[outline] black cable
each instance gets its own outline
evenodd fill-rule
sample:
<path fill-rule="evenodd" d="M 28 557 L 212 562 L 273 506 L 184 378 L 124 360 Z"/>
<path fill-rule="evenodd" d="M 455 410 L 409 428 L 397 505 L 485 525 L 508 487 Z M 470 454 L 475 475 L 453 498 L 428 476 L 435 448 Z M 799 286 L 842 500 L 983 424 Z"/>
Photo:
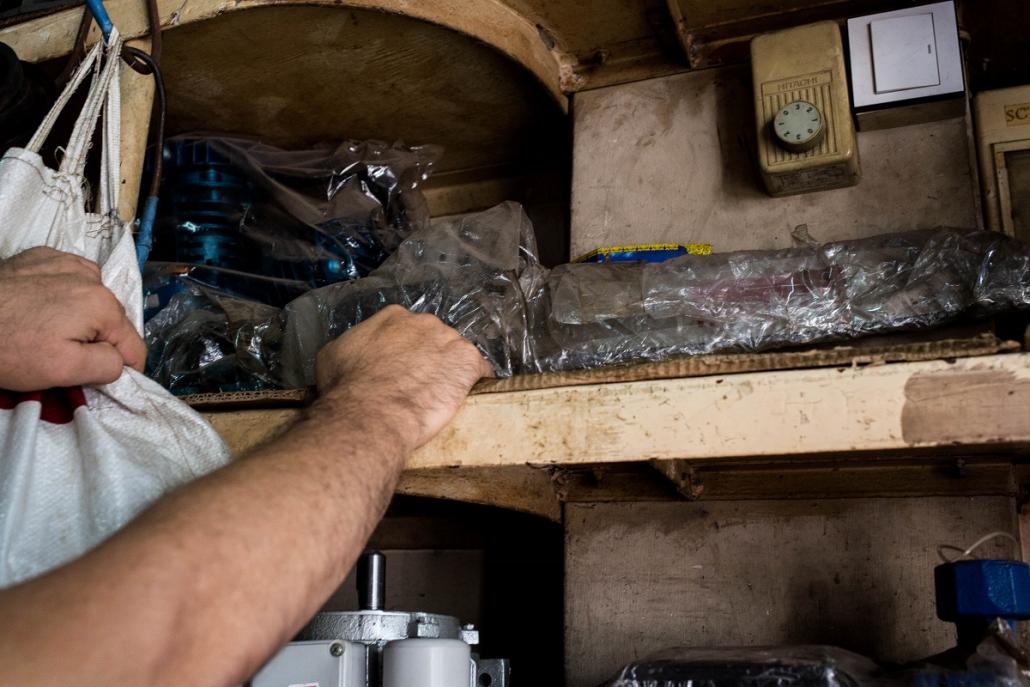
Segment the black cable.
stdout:
<path fill-rule="evenodd" d="M 154 64 L 160 65 L 162 50 L 162 35 L 160 15 L 157 4 L 157 0 L 147 0 L 147 10 L 151 41 L 150 52 Z"/>

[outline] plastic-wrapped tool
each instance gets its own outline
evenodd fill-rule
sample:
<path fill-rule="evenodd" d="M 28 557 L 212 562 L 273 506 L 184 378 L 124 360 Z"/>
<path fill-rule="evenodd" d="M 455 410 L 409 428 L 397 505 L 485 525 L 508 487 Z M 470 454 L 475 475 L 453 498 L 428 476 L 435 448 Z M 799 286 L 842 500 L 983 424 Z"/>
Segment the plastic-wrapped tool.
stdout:
<path fill-rule="evenodd" d="M 536 357 L 526 368 L 545 371 L 588 368 L 606 364 L 728 351 L 751 351 L 932 327 L 965 316 L 982 316 L 1030 304 L 1030 252 L 1023 244 L 997 233 L 943 229 L 912 232 L 775 251 L 747 251 L 701 256 L 686 255 L 660 264 L 566 264 L 551 271 L 534 335 Z"/>
<path fill-rule="evenodd" d="M 152 257 L 153 261 L 212 266 L 225 271 L 201 274 L 206 285 L 273 305 L 283 305 L 301 293 L 282 284 L 301 284 L 305 290 L 364 276 L 379 265 L 413 231 L 425 226 L 430 216 L 420 188 L 441 151 L 434 146 L 408 147 L 368 141 L 290 151 L 240 137 L 186 137 L 173 138 L 166 146 L 166 175 L 158 237 Z M 247 279 L 248 273 L 281 280 L 280 286 Z"/>
<path fill-rule="evenodd" d="M 287 307 L 282 376 L 290 384 L 312 383 L 314 354 L 322 344 L 390 302 L 439 315 L 480 347 L 499 375 L 592 368 L 609 364 L 727 351 L 750 351 L 931 327 L 965 316 L 981 316 L 1030 304 L 1030 253 L 1023 244 L 997 233 L 948 230 L 921 231 L 775 251 L 747 251 L 706 256 L 686 255 L 661 263 L 566 264 L 548 272 L 537 264 L 532 234 L 519 206 L 508 202 L 489 211 L 439 223 L 403 244 L 398 253 L 367 279 L 310 292 Z"/>
<path fill-rule="evenodd" d="M 948 668 L 924 662 L 905 667 L 880 666 L 867 658 L 840 648 L 825 646 L 784 646 L 762 648 L 670 649 L 626 665 L 604 687 L 801 687 L 1026 687 L 1030 680 L 1015 667 L 1013 657 L 983 649 L 965 664 Z"/>

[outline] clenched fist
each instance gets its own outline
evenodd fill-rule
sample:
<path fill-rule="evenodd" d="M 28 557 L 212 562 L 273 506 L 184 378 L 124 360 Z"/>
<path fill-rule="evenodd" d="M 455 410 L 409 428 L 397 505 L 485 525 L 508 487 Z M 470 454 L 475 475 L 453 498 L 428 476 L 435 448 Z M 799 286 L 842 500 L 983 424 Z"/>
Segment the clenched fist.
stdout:
<path fill-rule="evenodd" d="M 433 315 L 413 314 L 399 306 L 391 305 L 327 345 L 319 353 L 316 360 L 316 377 L 323 405 L 341 401 L 339 408 L 358 409 L 365 418 L 395 428 L 406 449 L 413 450 L 430 440 L 451 420 L 476 381 L 493 373 L 492 368 L 474 346 Z"/>
<path fill-rule="evenodd" d="M 0 388 L 16 391 L 35 391 L 49 388 L 114 382 L 126 365 L 142 371 L 146 358 L 146 347 L 115 295 L 102 285 L 99 267 L 86 259 L 41 246 L 0 262 Z"/>

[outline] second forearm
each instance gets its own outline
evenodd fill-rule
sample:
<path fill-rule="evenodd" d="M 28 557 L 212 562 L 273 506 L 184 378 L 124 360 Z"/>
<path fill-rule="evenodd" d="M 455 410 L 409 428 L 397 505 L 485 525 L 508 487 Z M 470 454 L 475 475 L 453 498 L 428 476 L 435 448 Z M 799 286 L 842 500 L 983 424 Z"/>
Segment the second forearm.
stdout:
<path fill-rule="evenodd" d="M 168 497 L 97 551 L 62 571 L 73 613 L 98 617 L 81 619 L 101 631 L 103 639 L 138 657 L 136 675 L 104 675 L 106 683 L 224 685 L 242 682 L 267 654 L 289 638 L 339 584 L 355 560 L 387 504 L 408 451 L 398 435 L 384 427 L 351 426 L 339 416 L 370 417 L 344 397 L 315 405 L 310 416 L 281 438 L 239 462 Z M 128 567 L 130 584 L 104 592 L 108 599 L 90 599 L 88 603 L 75 603 L 73 583 L 88 579 L 102 579 Z M 141 627 L 104 627 L 105 617 L 139 617 Z"/>
<path fill-rule="evenodd" d="M 237 474 L 225 475 L 235 496 L 231 502 L 221 501 L 222 484 L 215 482 L 189 496 L 205 515 L 188 521 L 223 524 L 206 538 L 184 537 L 191 549 L 184 558 L 202 564 L 206 572 L 184 596 L 198 632 L 175 632 L 188 643 L 177 647 L 183 657 L 196 657 L 210 649 L 196 644 L 210 641 L 209 628 L 221 626 L 232 640 L 224 645 L 211 668 L 247 664 L 255 669 L 263 656 L 291 637 L 341 582 L 356 559 L 386 507 L 396 484 L 403 458 L 388 437 L 370 431 L 325 434 L 324 425 L 311 418 L 280 441 L 240 463 Z M 236 568 L 236 580 L 226 586 L 226 570 Z M 248 645 L 237 644 L 244 636 L 250 639 Z M 356 445 L 356 437 L 367 443 Z M 169 522 L 170 530 L 180 523 Z M 168 510 L 176 509 L 173 499 Z"/>
<path fill-rule="evenodd" d="M 222 526 L 206 538 L 182 538 L 192 547 L 186 559 L 202 562 L 208 573 L 188 596 L 189 614 L 196 614 L 197 633 L 175 632 L 188 643 L 177 648 L 185 656 L 198 656 L 209 649 L 193 644 L 211 640 L 199 630 L 221 626 L 232 640 L 221 647 L 220 656 L 210 656 L 222 667 L 244 664 L 254 668 L 267 653 L 286 640 L 310 617 L 344 578 L 388 504 L 409 449 L 385 426 L 358 426 L 339 417 L 374 417 L 347 399 L 326 400 L 314 407 L 308 417 L 282 438 L 240 462 L 235 468 L 186 496 L 205 515 L 187 520 Z M 226 568 L 237 568 L 238 579 L 226 586 Z M 167 505 L 168 512 L 189 512 L 171 500 Z M 170 536 L 179 523 L 166 523 Z M 223 499 L 221 491 L 233 492 L 232 500 Z M 237 644 L 241 637 L 251 638 L 248 645 Z"/>

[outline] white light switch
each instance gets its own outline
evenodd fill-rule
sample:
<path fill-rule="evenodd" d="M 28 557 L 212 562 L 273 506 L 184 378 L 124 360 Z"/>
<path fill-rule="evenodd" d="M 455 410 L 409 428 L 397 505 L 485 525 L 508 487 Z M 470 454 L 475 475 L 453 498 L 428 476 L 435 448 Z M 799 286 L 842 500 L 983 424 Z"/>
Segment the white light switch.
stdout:
<path fill-rule="evenodd" d="M 873 63 L 873 71 L 876 93 L 883 93 L 935 86 L 941 83 L 934 27 L 933 14 L 926 13 L 892 17 L 870 22 L 869 26 Z"/>

